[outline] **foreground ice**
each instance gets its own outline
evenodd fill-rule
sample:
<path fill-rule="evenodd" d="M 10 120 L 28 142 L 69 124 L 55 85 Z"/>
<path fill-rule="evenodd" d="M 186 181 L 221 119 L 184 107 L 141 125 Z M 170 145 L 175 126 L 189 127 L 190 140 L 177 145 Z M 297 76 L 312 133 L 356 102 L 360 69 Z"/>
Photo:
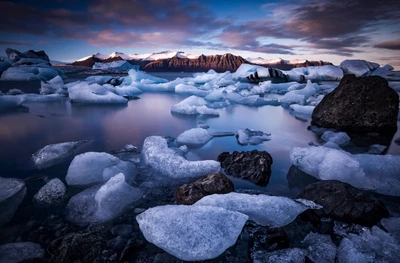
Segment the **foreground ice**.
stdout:
<path fill-rule="evenodd" d="M 76 150 L 83 144 L 88 142 L 86 139 L 81 141 L 67 142 L 55 144 L 51 144 L 46 146 L 38 151 L 32 155 L 32 160 L 37 168 L 42 169 L 61 163 L 73 157 L 74 154 L 76 154 Z"/>
<path fill-rule="evenodd" d="M 208 115 L 219 116 L 219 114 L 217 110 L 211 109 L 205 106 L 204 104 L 206 103 L 204 99 L 193 95 L 174 105 L 171 109 L 172 114 L 173 113 L 189 115 Z"/>
<path fill-rule="evenodd" d="M 337 252 L 337 262 L 342 263 L 365 262 L 397 262 L 400 257 L 400 244 L 392 236 L 375 226 L 370 229 L 368 228 L 363 228 L 361 234 L 353 234 L 351 233 L 342 239 Z"/>
<path fill-rule="evenodd" d="M 47 183 L 35 194 L 34 199 L 37 203 L 42 204 L 50 205 L 53 204 L 57 204 L 63 202 L 66 196 L 66 188 L 64 184 L 60 179 L 56 178 L 54 178 Z"/>
<path fill-rule="evenodd" d="M 127 104 L 127 99 L 121 96 L 115 94 L 99 84 L 95 84 L 89 85 L 86 81 L 75 84 L 74 86 L 68 88 L 69 97 L 72 102 L 84 103 L 95 104 Z"/>
<path fill-rule="evenodd" d="M 368 190 L 387 195 L 400 196 L 400 179 L 398 175 L 400 174 L 400 156 L 388 155 L 383 155 L 361 154 L 353 155 L 343 151 L 335 149 L 331 149 L 326 147 L 305 147 L 307 148 L 294 147 L 291 154 L 291 158 L 292 164 L 296 166 L 304 172 L 311 175 L 320 180 L 337 180 L 348 183 L 358 188 Z M 385 175 L 383 180 L 381 175 Z"/>
<path fill-rule="evenodd" d="M 120 215 L 129 205 L 138 200 L 143 196 L 143 194 L 140 189 L 132 187 L 125 182 L 125 177 L 121 172 L 108 180 L 107 182 L 100 186 L 95 186 L 85 190 L 74 196 L 70 200 L 67 205 L 67 220 L 82 226 L 92 223 L 99 223 L 111 220 Z"/>
<path fill-rule="evenodd" d="M 316 233 L 310 232 L 304 239 L 302 242 L 302 246 L 306 249 L 306 253 L 308 257 L 313 261 L 311 262 L 320 263 L 326 263 L 335 262 L 336 255 L 337 251 L 337 248 L 329 235 L 324 235 Z"/>
<path fill-rule="evenodd" d="M 145 163 L 149 165 L 154 169 L 163 174 L 173 178 L 196 177 L 202 176 L 212 172 L 216 172 L 220 170 L 220 163 L 212 160 L 196 161 L 189 161 L 179 155 L 172 149 L 168 148 L 167 140 L 159 136 L 150 136 L 145 139 L 142 151 L 142 153 Z"/>
<path fill-rule="evenodd" d="M 237 140 L 239 144 L 244 145 L 250 144 L 253 145 L 259 144 L 265 141 L 267 141 L 271 139 L 269 134 L 265 133 L 261 131 L 258 131 L 246 128 L 247 129 L 239 129 L 236 134 Z"/>
<path fill-rule="evenodd" d="M 389 218 L 384 218 L 380 221 L 383 226 L 389 233 L 392 237 L 396 239 L 399 243 L 400 245 L 400 217 L 393 217 Z"/>
<path fill-rule="evenodd" d="M 281 227 L 290 223 L 301 213 L 308 209 L 318 209 L 322 207 L 311 201 L 302 199 L 293 200 L 289 198 L 285 197 L 261 195 L 252 195 L 232 192 L 227 194 L 216 194 L 204 197 L 194 204 L 196 206 L 209 206 L 220 207 L 228 210 L 240 212 L 249 216 L 249 219 L 252 220 L 258 224 L 271 227 Z"/>
<path fill-rule="evenodd" d="M 182 260 L 190 261 L 205 260 L 214 258 L 223 253 L 226 249 L 235 244 L 238 237 L 249 216 L 244 215 L 244 214 L 215 207 L 200 206 L 169 205 L 151 208 L 136 217 L 136 219 L 143 234 L 147 240 L 169 253 Z"/>
<path fill-rule="evenodd" d="M 43 258 L 45 254 L 45 250 L 38 244 L 30 242 L 21 242 L 19 243 L 11 243 L 5 244 L 0 246 L 0 263 L 8 263 L 31 262 L 37 262 L 33 260 Z"/>
<path fill-rule="evenodd" d="M 26 193 L 26 189 L 24 181 L 22 180 L 11 178 L 6 178 L 0 177 L 0 227 L 7 223 L 13 216 L 18 207 L 24 198 Z"/>
<path fill-rule="evenodd" d="M 326 142 L 331 142 L 336 144 L 339 146 L 344 146 L 348 144 L 351 138 L 345 132 L 341 132 L 325 131 L 321 137 L 322 140 Z"/>
<path fill-rule="evenodd" d="M 136 168 L 134 163 L 123 161 L 116 157 L 107 153 L 101 152 L 86 152 L 75 157 L 69 166 L 66 178 L 67 185 L 83 186 L 105 182 L 118 173 L 124 173 L 128 182 L 131 182 L 134 178 L 136 174 Z"/>
<path fill-rule="evenodd" d="M 176 139 L 177 144 L 180 145 L 194 146 L 198 147 L 203 145 L 205 144 L 213 138 L 213 135 L 205 129 L 201 128 L 192 128 L 192 129 L 185 131 L 179 135 Z"/>

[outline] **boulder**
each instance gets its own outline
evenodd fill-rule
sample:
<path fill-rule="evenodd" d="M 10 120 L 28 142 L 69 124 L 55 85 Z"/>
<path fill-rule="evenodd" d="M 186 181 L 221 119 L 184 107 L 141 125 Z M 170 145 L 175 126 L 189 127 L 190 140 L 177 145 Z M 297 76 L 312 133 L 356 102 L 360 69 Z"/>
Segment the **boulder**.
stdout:
<path fill-rule="evenodd" d="M 299 194 L 298 198 L 302 198 L 310 200 L 323 206 L 323 209 L 308 211 L 304 214 L 304 219 L 312 220 L 316 215 L 318 219 L 325 217 L 332 218 L 339 221 L 355 223 L 368 226 L 374 225 L 383 218 L 389 216 L 389 213 L 385 206 L 376 198 L 370 194 L 354 187 L 349 184 L 334 180 L 327 180 L 314 183 L 308 186 Z"/>
<path fill-rule="evenodd" d="M 235 151 L 231 154 L 228 152 L 224 152 L 219 155 L 217 159 L 225 170 L 227 174 L 253 182 L 260 185 L 267 185 L 269 181 L 271 174 L 271 167 L 273 160 L 271 156 L 268 152 L 264 151 L 253 150 L 253 151 L 244 152 L 239 152 Z"/>
<path fill-rule="evenodd" d="M 345 75 L 342 79 L 338 87 L 330 93 L 326 95 L 313 111 L 312 118 L 312 124 L 317 126 L 352 132 L 365 132 L 394 133 L 397 129 L 397 119 L 399 108 L 399 96 L 393 89 L 389 87 L 388 83 L 383 77 L 374 76 L 357 78 L 353 75 Z"/>
<path fill-rule="evenodd" d="M 178 204 L 190 205 L 193 204 L 205 196 L 215 194 L 225 194 L 234 191 L 234 186 L 231 180 L 221 173 L 220 172 L 216 172 L 201 177 L 195 181 L 191 183 L 182 185 L 177 189 L 176 194 L 176 200 Z"/>
<path fill-rule="evenodd" d="M 24 181 L 19 179 L 10 178 L 6 178 L 0 177 L 0 228 L 5 224 L 10 221 L 17 209 L 20 204 L 24 198 L 27 190 Z"/>
<path fill-rule="evenodd" d="M 38 204 L 49 205 L 62 203 L 65 200 L 66 196 L 66 187 L 60 179 L 56 178 L 55 178 L 51 180 L 46 184 L 35 194 L 34 199 Z"/>

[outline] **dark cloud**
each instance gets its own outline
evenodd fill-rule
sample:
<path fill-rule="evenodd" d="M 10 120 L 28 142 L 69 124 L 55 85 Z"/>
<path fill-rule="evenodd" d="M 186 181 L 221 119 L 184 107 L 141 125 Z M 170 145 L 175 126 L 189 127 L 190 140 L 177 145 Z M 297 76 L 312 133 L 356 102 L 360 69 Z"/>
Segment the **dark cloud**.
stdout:
<path fill-rule="evenodd" d="M 374 45 L 374 47 L 379 48 L 394 50 L 400 50 L 400 39 L 396 39 L 396 40 L 387 41 Z"/>
<path fill-rule="evenodd" d="M 16 46 L 28 46 L 28 44 L 26 43 L 17 42 L 13 41 L 0 40 L 0 45 Z"/>

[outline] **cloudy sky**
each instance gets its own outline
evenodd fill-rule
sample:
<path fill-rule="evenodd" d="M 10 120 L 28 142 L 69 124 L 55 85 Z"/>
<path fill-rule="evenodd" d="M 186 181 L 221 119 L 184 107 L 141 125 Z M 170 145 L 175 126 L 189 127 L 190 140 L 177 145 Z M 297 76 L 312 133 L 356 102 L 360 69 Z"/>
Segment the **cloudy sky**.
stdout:
<path fill-rule="evenodd" d="M 294 59 L 325 60 L 337 64 L 346 59 L 364 59 L 384 64 L 390 64 L 400 70 L 400 0 L 391 1 L 367 0 L 301 0 L 297 1 L 241 0 L 218 1 L 214 0 L 188 1 L 182 0 L 51 0 L 0 1 L 0 16 L 2 20 L 0 27 L 0 50 L 10 47 L 23 51 L 30 49 L 45 50 L 52 60 L 73 61 L 96 52 L 107 53 L 118 51 L 128 54 L 160 52 L 166 50 L 183 51 L 194 54 L 216 54 L 231 53 L 245 57 L 253 57 Z"/>

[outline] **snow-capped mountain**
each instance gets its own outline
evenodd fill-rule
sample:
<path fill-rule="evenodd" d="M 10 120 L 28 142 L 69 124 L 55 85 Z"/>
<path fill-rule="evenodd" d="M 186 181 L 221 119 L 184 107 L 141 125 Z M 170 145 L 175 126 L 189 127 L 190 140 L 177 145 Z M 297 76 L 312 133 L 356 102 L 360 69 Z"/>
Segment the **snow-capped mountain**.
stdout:
<path fill-rule="evenodd" d="M 308 60 L 304 59 L 286 60 L 281 58 L 275 59 L 266 59 L 261 57 L 253 58 L 249 58 L 251 57 L 245 59 L 249 61 L 250 62 L 256 64 L 264 65 L 283 64 L 295 64 L 304 63 Z"/>

